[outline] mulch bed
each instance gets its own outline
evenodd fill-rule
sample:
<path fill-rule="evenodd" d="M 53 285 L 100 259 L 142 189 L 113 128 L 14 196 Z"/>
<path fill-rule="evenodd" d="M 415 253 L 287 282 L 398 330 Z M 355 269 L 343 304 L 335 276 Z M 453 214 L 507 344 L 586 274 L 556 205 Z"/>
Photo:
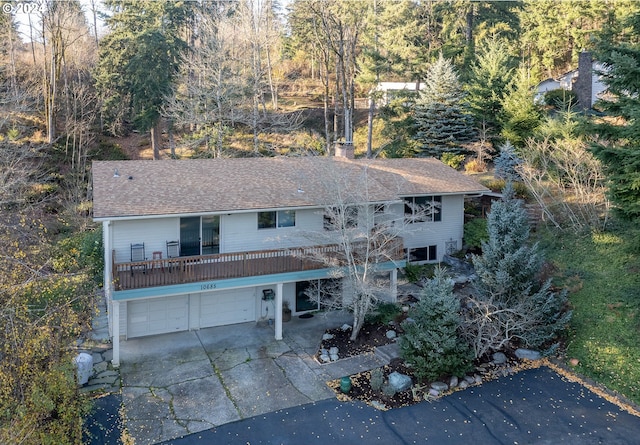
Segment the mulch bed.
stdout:
<path fill-rule="evenodd" d="M 325 332 L 334 336 L 332 339 L 322 341 L 320 348 L 329 349 L 332 347 L 338 347 L 340 359 L 375 351 L 375 347 L 381 346 L 395 342 L 395 339 L 391 339 L 387 337 L 387 331 L 394 330 L 398 336 L 403 332 L 398 322 L 392 325 L 365 323 L 361 329 L 356 340 L 350 340 L 351 333 L 351 329 L 343 330 L 339 328 L 328 330 Z M 320 361 L 320 350 L 316 355 L 316 359 Z"/>
<path fill-rule="evenodd" d="M 411 389 L 391 395 L 382 390 L 374 390 L 370 384 L 371 370 L 350 376 L 353 385 L 347 394 L 343 394 L 340 388 L 340 378 L 326 383 L 334 390 L 338 399 L 344 401 L 359 400 L 383 410 L 398 408 L 433 399 L 428 395 L 429 387 L 428 382 L 423 382 L 422 389 L 415 392 Z M 341 359 L 366 353 L 372 353 L 376 347 L 392 343 L 397 339 L 389 339 L 386 335 L 388 331 L 394 329 L 399 336 L 403 331 L 397 322 L 390 325 L 377 323 L 365 323 L 356 340 L 350 341 L 351 329 L 343 330 L 338 328 L 325 331 L 335 336 L 331 339 L 322 341 L 321 348 L 329 349 L 334 346 L 339 348 L 339 355 Z M 490 358 L 486 357 L 484 361 L 477 362 L 473 374 L 481 375 L 482 381 L 487 381 L 531 367 L 534 363 L 527 361 L 521 362 L 508 352 L 508 362 L 503 365 L 495 365 L 489 362 Z M 395 371 L 410 376 L 414 383 L 414 389 L 417 381 L 411 369 L 405 365 L 401 358 L 397 358 L 381 368 L 384 376 L 384 381 L 388 382 L 388 375 Z M 460 389 L 447 390 L 440 395 L 447 394 Z M 319 362 L 320 351 L 315 355 Z M 449 383 L 446 378 L 444 382 Z"/>

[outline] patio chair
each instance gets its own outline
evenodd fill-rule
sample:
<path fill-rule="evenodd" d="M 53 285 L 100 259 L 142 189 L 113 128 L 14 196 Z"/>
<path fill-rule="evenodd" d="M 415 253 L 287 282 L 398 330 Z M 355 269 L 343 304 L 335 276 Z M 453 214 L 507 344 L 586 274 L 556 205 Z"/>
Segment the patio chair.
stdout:
<path fill-rule="evenodd" d="M 141 262 L 146 261 L 144 243 L 130 244 L 131 250 L 131 254 L 130 258 L 132 263 L 137 262 Z M 146 274 L 146 264 L 141 265 L 131 265 L 131 274 L 133 275 L 134 270 L 141 270 Z"/>
<path fill-rule="evenodd" d="M 174 265 L 170 260 L 172 258 L 177 258 L 180 256 L 179 253 L 179 241 L 168 241 L 166 242 L 167 250 L 167 258 L 169 259 L 168 264 L 169 272 L 171 272 Z"/>

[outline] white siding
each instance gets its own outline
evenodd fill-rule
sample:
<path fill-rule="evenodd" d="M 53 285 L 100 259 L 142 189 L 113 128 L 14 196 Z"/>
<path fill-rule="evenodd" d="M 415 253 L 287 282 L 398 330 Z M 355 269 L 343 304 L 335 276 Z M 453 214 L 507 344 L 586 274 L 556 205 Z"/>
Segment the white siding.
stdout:
<path fill-rule="evenodd" d="M 116 252 L 115 261 L 118 263 L 130 261 L 130 245 L 136 243 L 145 243 L 145 255 L 148 259 L 152 259 L 152 252 L 159 251 L 166 257 L 166 242 L 178 239 L 179 231 L 179 218 L 158 218 L 156 219 L 131 220 L 123 221 L 114 221 L 111 223 L 113 227 L 113 239 L 112 246 Z"/>
<path fill-rule="evenodd" d="M 255 250 L 266 250 L 309 245 L 310 241 L 304 236 L 304 232 L 323 230 L 323 215 L 319 209 L 296 210 L 296 226 L 292 227 L 269 229 L 257 229 L 257 213 L 247 213 L 226 215 L 221 226 L 221 243 L 224 247 L 224 252 L 239 252 Z"/>
<path fill-rule="evenodd" d="M 446 251 L 446 242 L 451 240 L 457 242 L 457 249 L 461 248 L 462 243 L 464 216 L 464 200 L 462 195 L 454 195 L 448 196 L 442 196 L 441 221 L 410 224 L 405 225 L 405 230 L 402 234 L 405 249 L 409 249 L 429 246 L 433 245 L 437 245 L 437 260 L 441 261 Z M 399 215 L 404 213 L 404 205 L 397 204 L 392 207 L 393 212 Z"/>

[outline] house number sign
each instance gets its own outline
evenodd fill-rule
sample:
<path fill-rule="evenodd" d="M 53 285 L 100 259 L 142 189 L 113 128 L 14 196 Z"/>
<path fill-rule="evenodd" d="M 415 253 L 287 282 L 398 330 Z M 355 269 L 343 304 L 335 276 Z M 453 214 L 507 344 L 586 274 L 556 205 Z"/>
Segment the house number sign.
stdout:
<path fill-rule="evenodd" d="M 208 284 L 202 284 L 201 286 L 201 290 L 207 290 L 216 289 L 217 287 L 218 286 L 214 283 L 210 283 Z"/>

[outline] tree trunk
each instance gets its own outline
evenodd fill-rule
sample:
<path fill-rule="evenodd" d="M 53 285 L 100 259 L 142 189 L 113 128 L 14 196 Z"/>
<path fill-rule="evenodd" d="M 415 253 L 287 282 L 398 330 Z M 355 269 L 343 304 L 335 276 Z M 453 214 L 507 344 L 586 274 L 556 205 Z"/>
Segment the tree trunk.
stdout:
<path fill-rule="evenodd" d="M 150 130 L 152 150 L 153 152 L 153 160 L 160 160 L 160 147 L 161 143 L 160 138 L 161 133 L 160 128 L 160 120 L 158 120 L 154 126 Z"/>
<path fill-rule="evenodd" d="M 366 157 L 369 159 L 373 158 L 372 145 L 373 121 L 376 103 L 375 100 L 375 94 L 371 94 L 369 102 L 368 119 L 367 146 L 367 150 Z"/>

